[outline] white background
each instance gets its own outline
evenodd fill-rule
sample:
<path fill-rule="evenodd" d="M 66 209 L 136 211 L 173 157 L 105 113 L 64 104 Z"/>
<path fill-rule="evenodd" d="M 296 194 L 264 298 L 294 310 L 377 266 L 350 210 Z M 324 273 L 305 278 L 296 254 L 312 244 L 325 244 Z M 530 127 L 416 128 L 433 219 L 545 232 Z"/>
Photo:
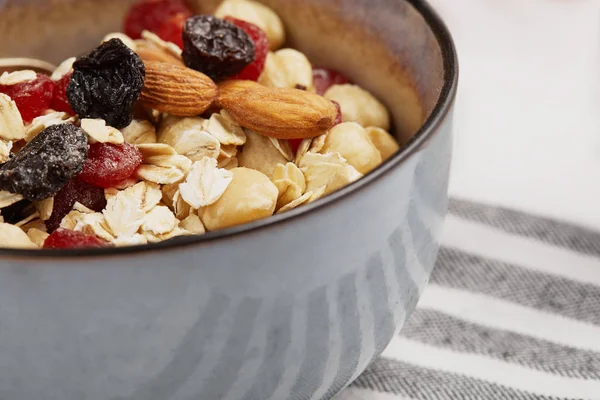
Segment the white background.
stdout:
<path fill-rule="evenodd" d="M 575 222 L 600 229 L 600 0 L 430 0 L 447 23 L 454 36 L 459 54 L 461 74 L 455 117 L 456 148 L 451 185 L 451 195 L 507 206 Z"/>

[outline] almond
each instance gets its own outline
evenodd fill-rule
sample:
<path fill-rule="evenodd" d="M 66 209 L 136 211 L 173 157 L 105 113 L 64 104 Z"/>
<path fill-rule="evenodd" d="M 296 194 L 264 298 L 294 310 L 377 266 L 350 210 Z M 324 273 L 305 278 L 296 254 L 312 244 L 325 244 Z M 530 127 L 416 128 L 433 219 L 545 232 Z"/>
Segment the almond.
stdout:
<path fill-rule="evenodd" d="M 183 66 L 153 61 L 145 62 L 146 74 L 144 86 L 140 99 L 145 107 L 150 108 L 177 116 L 196 116 L 207 110 L 218 96 L 218 89 L 215 83 L 208 77 L 201 73 Z"/>
<path fill-rule="evenodd" d="M 219 86 L 220 93 L 217 103 L 229 112 L 237 123 L 262 135 L 280 139 L 311 138 L 322 134 L 332 127 L 338 111 L 332 102 L 318 95 L 297 89 L 266 87 L 252 81 L 240 81 L 232 80 L 223 82 Z"/>

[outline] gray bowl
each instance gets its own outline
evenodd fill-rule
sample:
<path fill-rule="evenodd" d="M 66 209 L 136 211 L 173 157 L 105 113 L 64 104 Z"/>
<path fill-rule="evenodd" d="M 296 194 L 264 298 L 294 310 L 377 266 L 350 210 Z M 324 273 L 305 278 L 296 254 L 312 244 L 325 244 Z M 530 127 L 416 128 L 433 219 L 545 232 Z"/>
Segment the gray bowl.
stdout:
<path fill-rule="evenodd" d="M 278 11 L 287 25 L 290 44 L 305 52 L 316 64 L 338 68 L 381 98 L 392 111 L 398 138 L 406 144 L 402 151 L 365 178 L 322 200 L 280 216 L 215 233 L 133 248 L 57 252 L 0 250 L 0 400 L 204 400 L 329 399 L 355 379 L 383 350 L 414 309 L 434 265 L 447 201 L 447 190 L 451 151 L 451 117 L 457 82 L 457 61 L 450 35 L 436 14 L 422 0 L 269 0 L 264 2 Z M 130 1 L 8 0 L 0 14 L 0 56 L 34 56 L 54 62 L 89 50 L 107 32 L 116 31 Z M 197 1 L 210 9 L 216 1 Z"/>

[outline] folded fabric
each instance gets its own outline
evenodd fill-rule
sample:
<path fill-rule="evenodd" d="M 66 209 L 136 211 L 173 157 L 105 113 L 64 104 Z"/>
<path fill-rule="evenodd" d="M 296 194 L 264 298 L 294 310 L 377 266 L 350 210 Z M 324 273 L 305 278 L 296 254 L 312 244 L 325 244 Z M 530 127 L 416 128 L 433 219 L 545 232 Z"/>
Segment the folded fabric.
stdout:
<path fill-rule="evenodd" d="M 492 207 L 461 200 L 452 200 L 436 268 L 415 312 L 381 357 L 348 389 L 339 396 L 339 400 L 505 400 L 600 400 L 600 233 L 569 224 L 510 210 Z"/>

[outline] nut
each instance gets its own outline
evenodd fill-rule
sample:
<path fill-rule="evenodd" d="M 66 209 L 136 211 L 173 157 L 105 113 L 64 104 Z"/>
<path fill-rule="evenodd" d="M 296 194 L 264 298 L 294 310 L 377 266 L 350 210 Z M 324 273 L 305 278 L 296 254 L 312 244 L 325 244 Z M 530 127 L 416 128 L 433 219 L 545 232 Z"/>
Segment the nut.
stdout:
<path fill-rule="evenodd" d="M 186 156 L 193 161 L 198 161 L 205 157 L 218 158 L 220 154 L 220 150 L 221 146 L 218 140 L 212 135 L 204 130 L 205 119 L 197 117 L 182 118 L 170 116 L 162 120 L 158 133 L 158 140 L 173 147 L 178 153 Z"/>
<path fill-rule="evenodd" d="M 14 101 L 8 96 L 0 92 L 0 138 L 7 141 L 24 139 L 25 135 L 25 129 L 21 115 Z"/>
<path fill-rule="evenodd" d="M 6 86 L 18 84 L 19 83 L 28 82 L 36 79 L 37 75 L 35 71 L 31 70 L 18 70 L 20 71 L 8 72 L 4 72 L 0 77 L 0 85 L 6 85 Z"/>
<path fill-rule="evenodd" d="M 27 235 L 22 229 L 14 225 L 6 223 L 0 223 L 0 247 L 19 248 L 36 248 L 38 247 Z"/>
<path fill-rule="evenodd" d="M 373 144 L 379 151 L 381 155 L 383 161 L 388 159 L 398 151 L 399 151 L 400 147 L 398 143 L 394 137 L 389 133 L 381 128 L 373 127 L 369 127 L 365 129 L 370 140 Z"/>
<path fill-rule="evenodd" d="M 285 41 L 285 32 L 283 23 L 277 14 L 269 8 L 255 1 L 243 0 L 225 0 L 219 7 L 214 14 L 219 18 L 230 16 L 250 22 L 260 27 L 266 34 L 269 40 L 271 50 L 279 49 Z"/>
<path fill-rule="evenodd" d="M 323 153 L 339 153 L 351 165 L 364 175 L 381 164 L 382 158 L 379 151 L 371 141 L 365 129 L 357 123 L 351 122 L 347 122 L 338 125 L 331 129 L 325 138 L 325 142 L 320 152 Z"/>
<path fill-rule="evenodd" d="M 268 176 L 271 176 L 275 168 L 279 164 L 286 164 L 288 160 L 282 154 L 274 145 L 270 138 L 258 134 L 250 130 L 246 131 L 247 140 L 240 154 L 238 156 L 239 166 L 254 169 L 263 173 Z"/>
<path fill-rule="evenodd" d="M 387 108 L 372 95 L 368 92 L 358 86 L 350 84 L 344 84 L 342 85 L 333 85 L 324 95 L 327 99 L 335 101 L 339 103 L 342 111 L 342 116 L 343 122 L 356 122 L 365 127 L 370 127 L 372 126 L 381 128 L 388 131 L 390 127 L 390 116 Z"/>
<path fill-rule="evenodd" d="M 200 161 L 194 163 L 184 183 L 179 185 L 179 189 L 181 196 L 188 204 L 197 209 L 213 204 L 218 201 L 232 181 L 233 173 L 227 170 L 218 168 L 216 159 L 206 157 Z"/>
<path fill-rule="evenodd" d="M 337 115 L 337 109 L 333 103 L 322 97 L 302 90 L 282 88 L 269 88 L 252 81 L 225 81 L 219 85 L 220 89 L 219 105 L 226 109 L 240 125 L 265 136 L 282 139 L 315 137 L 332 127 Z"/>
<path fill-rule="evenodd" d="M 246 168 L 233 168 L 233 179 L 219 200 L 202 210 L 201 218 L 207 230 L 212 231 L 246 223 L 271 216 L 275 210 L 278 194 L 278 190 L 266 175 L 258 171 Z"/>
<path fill-rule="evenodd" d="M 124 138 L 121 132 L 115 128 L 106 125 L 105 121 L 101 119 L 89 119 L 85 118 L 81 120 L 81 128 L 85 131 L 89 138 L 89 143 L 110 143 L 119 145 L 124 143 Z"/>
<path fill-rule="evenodd" d="M 219 94 L 216 84 L 207 76 L 199 72 L 183 66 L 152 61 L 145 62 L 146 72 L 144 86 L 140 98 L 142 105 L 156 110 L 178 116 L 193 116 L 201 114 L 210 107 Z"/>
<path fill-rule="evenodd" d="M 259 79 L 259 83 L 269 87 L 286 88 L 298 88 L 303 87 L 314 91 L 313 82 L 312 65 L 306 56 L 302 53 L 293 49 L 283 49 L 272 53 L 270 52 L 267 57 L 264 70 Z"/>

